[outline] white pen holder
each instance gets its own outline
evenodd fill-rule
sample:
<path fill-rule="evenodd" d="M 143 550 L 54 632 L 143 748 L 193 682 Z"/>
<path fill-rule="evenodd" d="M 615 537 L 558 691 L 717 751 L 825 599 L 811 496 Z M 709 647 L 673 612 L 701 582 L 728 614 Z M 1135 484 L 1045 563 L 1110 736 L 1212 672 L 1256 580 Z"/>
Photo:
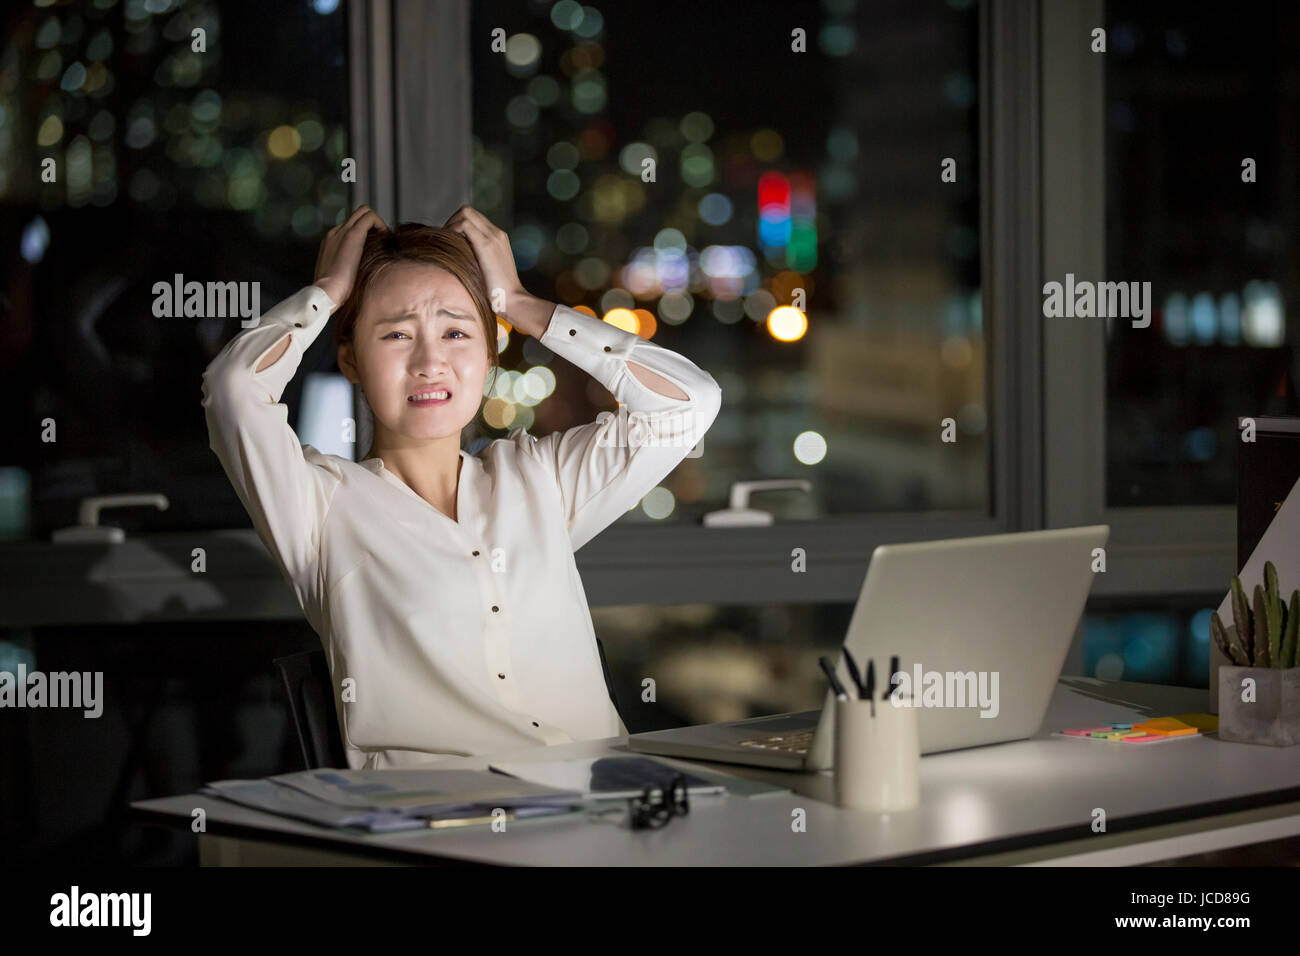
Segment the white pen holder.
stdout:
<path fill-rule="evenodd" d="M 872 716 L 872 701 L 857 699 L 835 700 L 834 770 L 836 802 L 839 806 L 850 809 L 883 812 L 910 810 L 919 805 L 919 769 L 920 755 L 917 707 L 894 706 L 889 700 L 874 700 L 876 716 Z"/>

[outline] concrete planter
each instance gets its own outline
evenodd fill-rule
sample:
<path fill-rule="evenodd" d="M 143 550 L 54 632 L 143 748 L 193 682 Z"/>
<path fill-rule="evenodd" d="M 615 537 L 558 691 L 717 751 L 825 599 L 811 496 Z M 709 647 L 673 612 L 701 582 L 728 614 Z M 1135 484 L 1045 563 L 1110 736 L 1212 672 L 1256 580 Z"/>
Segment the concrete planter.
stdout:
<path fill-rule="evenodd" d="M 1226 741 L 1284 746 L 1300 744 L 1300 667 L 1282 669 L 1225 665 L 1218 668 L 1219 739 Z M 1248 678 L 1254 679 L 1254 701 L 1243 701 L 1243 682 Z"/>

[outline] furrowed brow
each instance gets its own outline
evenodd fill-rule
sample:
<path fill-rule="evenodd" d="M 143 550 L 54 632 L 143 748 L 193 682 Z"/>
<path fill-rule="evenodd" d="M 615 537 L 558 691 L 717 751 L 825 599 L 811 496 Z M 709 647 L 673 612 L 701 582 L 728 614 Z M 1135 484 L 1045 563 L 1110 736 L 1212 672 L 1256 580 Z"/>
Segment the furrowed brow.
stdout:
<path fill-rule="evenodd" d="M 414 313 L 408 313 L 404 314 L 376 319 L 376 325 L 385 325 L 403 321 L 410 318 L 415 318 Z M 461 312 L 440 308 L 438 311 L 443 314 L 465 320 L 469 320 L 470 316 Z"/>

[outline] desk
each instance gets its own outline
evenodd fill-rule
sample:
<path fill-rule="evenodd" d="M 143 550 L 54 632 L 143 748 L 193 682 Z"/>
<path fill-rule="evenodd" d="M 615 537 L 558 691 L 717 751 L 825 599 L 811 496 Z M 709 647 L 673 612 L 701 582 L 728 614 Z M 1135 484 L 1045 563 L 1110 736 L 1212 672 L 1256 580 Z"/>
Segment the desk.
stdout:
<path fill-rule="evenodd" d="M 625 825 L 575 818 L 511 822 L 505 834 L 481 826 L 455 831 L 415 831 L 377 835 L 331 831 L 195 794 L 132 802 L 137 818 L 189 828 L 193 807 L 205 807 L 208 831 L 198 837 L 202 865 L 462 864 L 623 866 L 917 864 L 1133 865 L 1300 835 L 1300 749 L 1226 743 L 1212 735 L 1146 747 L 1050 737 L 1051 731 L 1097 722 L 1206 711 L 1209 691 L 1063 676 L 1055 690 L 1043 727 L 1034 738 L 925 756 L 921 762 L 921 807 L 886 816 L 834 807 L 831 773 L 797 773 L 733 765 L 666 760 L 681 766 L 699 766 L 788 786 L 791 792 L 747 798 L 730 795 L 692 799 L 690 813 L 659 830 L 631 831 Z M 486 769 L 490 760 L 539 760 L 629 753 L 622 737 L 443 761 L 439 769 Z M 1092 833 L 1093 809 L 1106 810 L 1107 833 Z M 794 832 L 791 821 L 802 810 L 807 832 Z"/>

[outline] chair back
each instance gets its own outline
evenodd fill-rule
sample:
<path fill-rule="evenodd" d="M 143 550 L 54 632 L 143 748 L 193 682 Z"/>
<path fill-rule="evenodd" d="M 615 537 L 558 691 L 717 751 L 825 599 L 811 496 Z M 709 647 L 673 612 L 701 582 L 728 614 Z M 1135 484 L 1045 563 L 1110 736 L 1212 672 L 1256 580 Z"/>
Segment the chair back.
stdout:
<path fill-rule="evenodd" d="M 323 650 L 313 650 L 278 658 L 273 662 L 279 673 L 289 706 L 304 769 L 335 768 L 346 769 L 348 765 L 337 717 L 337 713 L 327 661 Z"/>

